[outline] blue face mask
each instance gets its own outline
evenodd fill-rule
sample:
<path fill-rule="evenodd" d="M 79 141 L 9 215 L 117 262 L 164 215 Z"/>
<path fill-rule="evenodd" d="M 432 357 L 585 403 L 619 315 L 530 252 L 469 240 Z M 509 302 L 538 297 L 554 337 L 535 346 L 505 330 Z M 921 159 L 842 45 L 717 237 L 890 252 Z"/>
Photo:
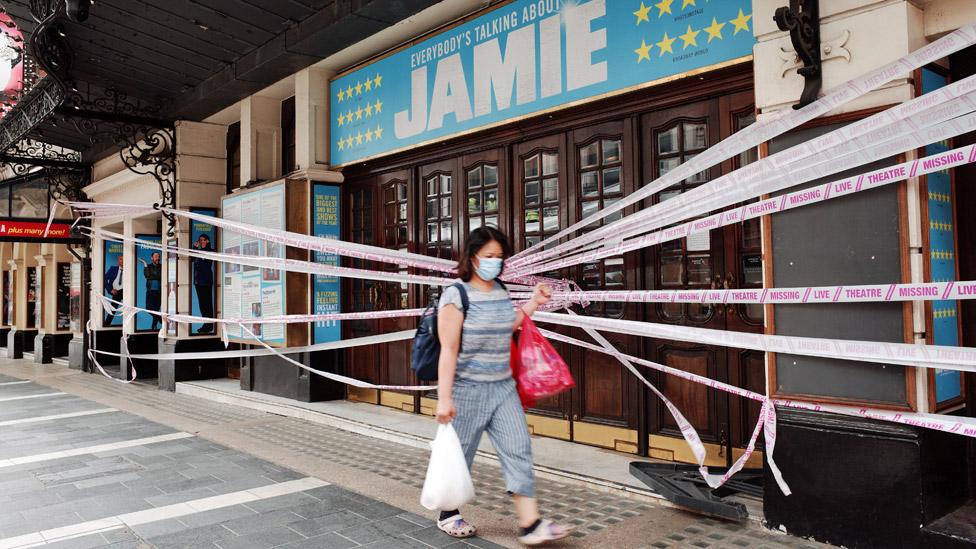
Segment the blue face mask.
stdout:
<path fill-rule="evenodd" d="M 476 269 L 476 274 L 482 279 L 486 281 L 492 281 L 501 273 L 504 260 L 501 258 L 487 258 L 478 256 L 478 266 Z"/>

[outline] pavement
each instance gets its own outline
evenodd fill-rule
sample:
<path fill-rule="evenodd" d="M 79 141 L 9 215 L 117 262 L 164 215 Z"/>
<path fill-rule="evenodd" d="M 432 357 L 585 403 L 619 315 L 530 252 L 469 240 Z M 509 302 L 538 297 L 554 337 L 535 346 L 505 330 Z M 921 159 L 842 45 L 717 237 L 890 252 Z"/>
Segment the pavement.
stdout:
<path fill-rule="evenodd" d="M 427 454 L 423 449 L 304 420 L 157 390 L 154 385 L 130 384 L 57 366 L 0 358 L 0 549 L 42 546 L 64 548 L 344 548 L 515 547 L 513 513 L 496 463 L 476 462 L 473 473 L 478 498 L 464 510 L 466 518 L 479 528 L 480 537 L 460 542 L 436 530 L 433 514 L 419 506 L 419 494 L 426 470 Z M 735 524 L 704 518 L 625 491 L 543 478 L 537 484 L 543 514 L 576 527 L 576 533 L 559 547 L 643 547 L 820 548 L 829 546 L 767 530 L 755 523 Z"/>

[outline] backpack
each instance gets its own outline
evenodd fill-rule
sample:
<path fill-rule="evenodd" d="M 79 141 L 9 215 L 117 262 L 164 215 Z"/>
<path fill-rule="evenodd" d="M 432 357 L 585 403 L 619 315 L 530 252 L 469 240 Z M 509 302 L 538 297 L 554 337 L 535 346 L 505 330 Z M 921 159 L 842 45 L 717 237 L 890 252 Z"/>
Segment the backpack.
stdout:
<path fill-rule="evenodd" d="M 437 331 L 438 311 L 438 298 L 433 298 L 422 315 L 413 342 L 411 353 L 411 367 L 420 381 L 437 381 L 439 357 L 441 348 Z M 459 291 L 462 304 L 462 313 L 465 319 L 469 304 L 468 295 L 462 283 L 456 283 L 451 286 Z"/>
<path fill-rule="evenodd" d="M 439 357 L 441 348 L 437 331 L 438 309 L 438 299 L 434 298 L 422 314 L 413 342 L 411 353 L 411 367 L 420 381 L 437 381 Z M 466 319 L 466 316 L 469 305 L 469 299 L 463 283 L 452 284 L 459 292 L 462 304 L 462 313 Z M 497 279 L 498 285 L 507 291 L 506 285 Z"/>

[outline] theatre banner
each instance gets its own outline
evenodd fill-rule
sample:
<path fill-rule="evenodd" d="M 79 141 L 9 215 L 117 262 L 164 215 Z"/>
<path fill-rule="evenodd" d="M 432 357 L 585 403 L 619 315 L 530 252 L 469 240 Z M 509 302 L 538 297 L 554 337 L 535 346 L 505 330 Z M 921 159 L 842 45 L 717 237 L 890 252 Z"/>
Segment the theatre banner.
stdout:
<path fill-rule="evenodd" d="M 64 262 L 58 262 L 56 265 L 56 328 L 58 331 L 67 330 L 71 327 L 71 300 L 72 270 L 72 263 Z"/>
<path fill-rule="evenodd" d="M 339 239 L 340 235 L 340 187 L 322 184 L 314 184 L 312 198 L 313 229 L 315 236 Z M 337 276 L 314 275 L 313 314 L 341 313 L 340 282 Z M 323 343 L 341 340 L 340 321 L 321 321 L 315 323 L 313 329 L 313 343 Z M 337 254 L 312 251 L 313 261 L 334 266 L 339 266 L 339 258 Z"/>
<path fill-rule="evenodd" d="M 191 286 L 191 315 L 214 318 L 216 292 L 212 262 L 203 262 L 197 261 L 193 263 L 193 269 L 210 269 L 211 272 L 193 272 L 194 282 Z M 217 228 L 209 224 L 195 220 L 190 220 L 190 235 L 192 244 L 195 248 L 216 250 L 218 244 L 217 239 Z M 215 333 L 215 328 L 212 324 L 192 323 L 190 329 L 192 334 L 206 334 Z M 213 217 L 217 217 L 217 210 L 209 208 L 190 208 L 191 212 Z M 198 281 L 210 282 L 210 284 L 199 284 Z"/>
<path fill-rule="evenodd" d="M 136 245 L 135 255 L 137 263 L 135 270 L 136 279 L 135 287 L 135 306 L 152 311 L 161 311 L 162 281 L 161 277 L 162 269 L 161 251 L 152 247 Z M 158 331 L 162 324 L 162 316 L 142 312 L 135 314 L 135 331 Z M 159 244 L 161 240 L 160 235 L 136 235 L 138 239 Z"/>
<path fill-rule="evenodd" d="M 616 94 L 623 93 L 741 59 L 753 54 L 752 0 L 670 0 L 641 2 L 626 0 L 516 0 L 336 78 L 330 83 L 332 164 L 343 165 Z"/>

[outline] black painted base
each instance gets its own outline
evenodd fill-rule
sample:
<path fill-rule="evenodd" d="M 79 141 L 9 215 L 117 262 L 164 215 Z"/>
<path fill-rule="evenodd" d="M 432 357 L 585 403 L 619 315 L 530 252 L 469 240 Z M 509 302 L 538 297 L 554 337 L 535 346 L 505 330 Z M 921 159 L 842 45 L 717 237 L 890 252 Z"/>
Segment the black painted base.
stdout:
<path fill-rule="evenodd" d="M 68 360 L 70 369 L 76 369 L 80 370 L 84 369 L 85 356 L 84 355 L 84 344 L 83 337 L 79 335 L 75 335 L 68 343 Z"/>
<path fill-rule="evenodd" d="M 156 360 L 139 359 L 131 360 L 125 357 L 131 355 L 158 354 L 158 338 L 157 333 L 131 334 L 127 340 L 127 353 L 123 351 L 123 360 L 122 365 L 124 369 L 123 379 L 130 380 L 135 378 L 141 380 L 156 379 L 158 375 L 158 365 Z"/>
<path fill-rule="evenodd" d="M 55 357 L 65 357 L 68 353 L 68 344 L 72 337 L 72 334 L 38 334 L 34 340 L 34 362 L 41 364 L 51 363 Z"/>
<path fill-rule="evenodd" d="M 226 359 L 214 360 L 158 360 L 158 385 L 160 390 L 175 391 L 176 382 L 221 378 L 227 375 Z M 178 340 L 158 340 L 158 353 L 183 353 L 224 351 L 223 342 L 218 338 L 194 338 Z"/>
<path fill-rule="evenodd" d="M 774 457 L 793 493 L 790 497 L 782 494 L 766 467 L 764 512 L 768 527 L 776 529 L 784 528 L 790 534 L 850 548 L 941 547 L 922 528 L 962 505 L 967 498 L 965 437 L 918 428 L 830 414 L 778 409 L 778 434 Z"/>
<path fill-rule="evenodd" d="M 14 359 L 22 359 L 25 353 L 30 353 L 34 351 L 34 342 L 37 334 L 37 330 L 19 330 L 13 327 L 8 334 L 7 357 Z"/>
<path fill-rule="evenodd" d="M 120 346 L 121 330 L 104 329 L 102 330 L 94 330 L 91 343 L 94 350 L 112 353 L 120 353 Z M 105 355 L 96 353 L 94 358 L 103 366 L 119 366 L 119 357 L 115 356 Z"/>
<path fill-rule="evenodd" d="M 276 356 L 259 356 L 242 360 L 241 369 L 241 388 L 305 402 L 311 402 L 327 400 L 337 400 L 345 398 L 345 388 L 343 384 L 330 380 L 293 365 Z M 341 373 L 343 352 L 339 351 L 321 351 L 314 353 L 304 353 L 290 357 L 315 369 L 331 373 Z"/>
<path fill-rule="evenodd" d="M 0 328 L 0 348 L 6 348 L 8 345 L 8 336 L 11 330 L 12 329 L 8 327 L 3 327 L 5 328 Z"/>

